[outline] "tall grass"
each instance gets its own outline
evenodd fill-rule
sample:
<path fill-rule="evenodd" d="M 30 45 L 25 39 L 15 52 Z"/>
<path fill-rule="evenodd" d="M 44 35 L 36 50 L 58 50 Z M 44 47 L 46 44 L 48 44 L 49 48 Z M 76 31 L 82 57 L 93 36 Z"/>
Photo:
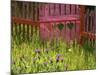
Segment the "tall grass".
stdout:
<path fill-rule="evenodd" d="M 28 39 L 22 38 L 21 37 L 23 36 L 21 32 L 20 35 L 17 35 L 12 36 L 12 47 L 11 54 L 12 60 L 11 67 L 12 73 L 16 74 L 23 73 L 30 73 L 47 72 L 63 71 L 80 70 L 86 70 L 95 69 L 96 67 L 96 55 L 95 51 L 96 51 L 95 47 L 90 46 L 91 42 L 88 42 L 88 45 L 87 42 L 82 45 L 79 44 L 75 41 L 77 40 L 70 41 L 70 43 L 68 43 L 64 42 L 60 37 L 58 40 L 54 39 L 53 41 L 47 41 L 44 43 L 39 36 L 39 30 L 35 31 L 34 29 L 33 33 L 34 33 L 31 40 L 26 40 Z M 24 41 L 21 40 L 25 39 Z"/>

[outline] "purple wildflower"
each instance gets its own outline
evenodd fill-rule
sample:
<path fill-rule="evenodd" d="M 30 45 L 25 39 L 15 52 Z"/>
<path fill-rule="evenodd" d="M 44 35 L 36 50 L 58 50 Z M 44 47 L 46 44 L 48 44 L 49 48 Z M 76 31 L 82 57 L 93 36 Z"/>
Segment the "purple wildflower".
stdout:
<path fill-rule="evenodd" d="M 58 57 L 56 57 L 56 63 L 59 62 L 60 58 Z"/>
<path fill-rule="evenodd" d="M 40 54 L 41 52 L 42 51 L 38 49 L 34 51 L 36 52 L 34 53 L 36 53 Z"/>
<path fill-rule="evenodd" d="M 63 55 L 60 54 L 57 54 L 56 57 L 59 58 Z"/>
<path fill-rule="evenodd" d="M 61 54 L 57 54 L 56 57 L 56 62 L 62 61 L 61 62 L 65 61 L 64 60 L 64 59 Z"/>

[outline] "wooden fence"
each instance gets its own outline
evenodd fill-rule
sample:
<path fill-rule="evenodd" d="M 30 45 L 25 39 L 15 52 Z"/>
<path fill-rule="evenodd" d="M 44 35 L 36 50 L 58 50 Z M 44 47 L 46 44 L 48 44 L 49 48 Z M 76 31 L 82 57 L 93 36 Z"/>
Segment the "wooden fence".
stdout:
<path fill-rule="evenodd" d="M 61 36 L 64 37 L 62 38 L 66 40 L 70 39 L 68 40 L 76 38 L 79 39 L 79 35 L 78 35 L 80 30 L 79 29 L 79 23 L 80 25 L 79 19 L 73 19 L 65 20 L 51 21 L 38 21 L 28 20 L 21 18 L 17 18 L 13 17 L 12 20 L 12 36 L 15 31 L 15 35 L 17 35 L 18 33 L 18 35 L 22 34 L 23 35 L 19 38 L 25 38 L 23 39 L 27 38 L 25 39 L 31 39 L 31 38 L 34 33 L 33 32 L 35 27 L 35 31 L 37 28 L 39 31 L 39 36 L 40 36 L 42 40 L 46 40 L 53 39 L 55 36 L 57 38 Z M 67 26 L 66 28 L 65 25 L 66 27 L 68 23 L 74 23 L 75 25 L 71 32 L 71 38 L 70 35 L 70 31 Z M 55 25 L 56 27 L 58 23 L 59 24 L 60 23 L 64 24 L 64 27 L 63 29 L 60 33 L 60 30 L 58 28 L 54 29 Z"/>
<path fill-rule="evenodd" d="M 85 42 L 85 40 L 83 40 L 84 38 L 86 39 L 87 38 L 87 40 L 92 42 L 96 42 L 96 10 L 94 9 L 94 10 L 92 10 L 88 8 L 85 10 L 85 14 L 84 14 L 84 24 L 83 24 L 83 29 L 81 35 L 82 35 L 82 38 L 81 38 L 82 39 L 82 42 Z M 95 6 L 91 6 L 95 8 Z M 82 38 L 83 38 L 83 39 Z"/>
<path fill-rule="evenodd" d="M 23 38 L 23 42 L 26 39 L 33 39 L 30 37 L 32 37 L 34 33 L 33 31 L 39 29 L 39 35 L 41 38 L 42 39 L 49 40 L 47 39 L 52 39 L 53 37 L 57 37 L 62 36 L 64 39 L 69 40 L 77 39 L 78 41 L 83 40 L 81 39 L 85 36 L 90 39 L 87 40 L 94 41 L 96 38 L 96 34 L 95 30 L 96 25 L 95 20 L 95 11 L 90 13 L 84 13 L 84 9 L 80 8 L 82 7 L 78 5 L 62 4 L 50 4 L 46 3 L 46 4 L 44 3 L 41 7 L 41 3 L 39 6 L 39 3 L 21 2 L 16 3 L 15 1 L 14 5 L 12 2 L 12 36 L 13 34 L 14 36 L 13 31 L 15 31 L 15 35 L 23 35 L 19 38 Z M 63 28 L 63 29 L 60 33 L 60 31 L 56 29 L 54 31 L 53 27 L 54 27 L 58 24 L 60 23 L 64 24 L 64 26 L 69 23 L 74 23 L 75 25 L 73 29 L 71 31 L 71 37 L 69 37 L 70 35 L 70 29 L 69 31 L 68 27 Z M 22 7 L 19 6 L 22 5 Z M 82 6 L 83 8 L 85 7 L 83 6 Z"/>
<path fill-rule="evenodd" d="M 38 8 L 38 3 L 34 2 L 27 2 L 23 1 L 25 2 L 19 1 L 11 1 L 11 16 L 19 18 L 29 19 L 34 20 L 38 20 L 38 10 L 37 12 Z"/>

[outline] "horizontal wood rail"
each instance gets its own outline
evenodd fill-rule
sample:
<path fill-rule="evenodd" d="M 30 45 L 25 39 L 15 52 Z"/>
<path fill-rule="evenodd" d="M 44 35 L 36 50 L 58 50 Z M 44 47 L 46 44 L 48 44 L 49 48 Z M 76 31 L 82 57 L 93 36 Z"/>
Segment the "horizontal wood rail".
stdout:
<path fill-rule="evenodd" d="M 82 36 L 86 36 L 91 39 L 96 39 L 96 35 L 94 33 L 86 32 L 82 32 Z"/>
<path fill-rule="evenodd" d="M 34 20 L 20 18 L 12 17 L 12 22 L 25 24 L 33 25 L 33 24 L 46 23 L 52 23 L 61 22 L 65 22 L 69 21 L 70 22 L 74 21 L 78 21 L 80 20 L 76 18 L 74 19 L 61 20 L 57 20 L 49 21 L 32 21 Z"/>
<path fill-rule="evenodd" d="M 10 18 L 12 19 L 12 22 L 17 23 L 21 24 L 19 23 L 24 24 L 32 25 L 38 23 L 38 22 L 28 19 L 19 18 L 15 17 Z"/>
<path fill-rule="evenodd" d="M 22 25 L 24 28 L 23 28 L 24 30 L 23 31 L 26 32 L 24 31 L 25 29 L 24 25 L 27 25 L 27 31 L 28 31 L 27 34 L 28 35 L 28 32 L 29 32 L 29 25 L 33 26 L 40 27 L 41 23 L 58 23 L 61 22 L 64 23 L 64 24 L 68 22 L 75 22 L 76 23 L 76 22 L 80 22 L 80 19 L 73 19 L 71 20 L 71 19 L 68 20 L 68 19 L 67 20 L 58 20 L 56 21 L 56 20 L 53 20 L 53 21 L 34 21 L 29 19 L 23 19 L 23 18 L 12 17 L 11 19 L 12 20 L 12 23 L 16 23 L 15 25 L 19 24 L 19 30 L 21 30 L 21 27 L 20 26 L 21 24 L 24 24 Z M 87 38 L 95 40 L 96 39 L 96 34 L 90 32 L 84 32 L 82 31 L 81 35 L 80 35 L 81 38 L 83 37 L 86 36 Z M 33 34 L 32 30 L 33 31 L 33 27 L 31 27 L 31 34 Z M 80 24 L 76 24 L 76 25 L 80 25 Z M 16 29 L 16 32 L 17 32 L 17 29 Z M 81 37 L 81 36 L 83 36 Z M 51 24 L 50 24 L 51 25 Z M 23 34 L 24 34 L 24 33 Z"/>

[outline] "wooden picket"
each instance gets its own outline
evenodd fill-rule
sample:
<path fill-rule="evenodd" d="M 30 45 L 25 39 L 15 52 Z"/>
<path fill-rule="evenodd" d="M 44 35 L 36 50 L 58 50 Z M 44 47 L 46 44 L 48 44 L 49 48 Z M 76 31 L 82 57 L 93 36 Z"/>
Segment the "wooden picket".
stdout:
<path fill-rule="evenodd" d="M 23 38 L 30 39 L 30 35 L 32 38 L 34 27 L 37 28 L 39 28 L 40 31 L 39 32 L 41 36 L 39 37 L 43 36 L 47 36 L 40 33 L 45 30 L 41 30 L 41 26 L 46 25 L 44 26 L 48 28 L 49 31 L 50 29 L 50 35 L 49 33 L 45 33 L 51 38 L 52 38 L 54 30 L 53 31 L 53 26 L 59 24 L 57 23 L 61 23 L 65 25 L 66 24 L 71 22 L 75 24 L 75 26 L 71 33 L 73 33 L 72 37 L 74 38 L 78 38 L 78 40 L 80 40 L 82 36 L 88 36 L 89 40 L 92 41 L 90 40 L 94 40 L 96 39 L 95 24 L 96 24 L 94 20 L 95 20 L 95 11 L 90 13 L 85 13 L 85 6 L 74 5 L 70 4 L 58 4 L 52 3 L 54 4 L 45 3 L 43 4 L 35 2 L 36 3 L 32 2 L 34 3 L 28 2 L 16 2 L 18 1 L 12 3 L 12 32 L 12 36 L 13 35 L 13 31 L 15 27 L 15 31 L 16 35 L 21 35 L 21 32 L 23 32 Z M 69 36 L 64 35 L 63 32 L 66 34 L 69 34 L 69 29 L 65 27 L 65 28 L 62 33 L 61 35 L 66 38 Z M 27 37 L 25 36 L 26 34 L 27 36 Z"/>
<path fill-rule="evenodd" d="M 81 35 L 82 35 L 81 39 L 82 43 L 88 41 L 92 43 L 92 46 L 96 46 L 94 44 L 95 41 L 96 43 L 96 28 L 95 30 L 96 26 L 96 15 L 94 14 L 96 14 L 95 10 L 92 10 L 92 11 L 89 9 L 85 10 L 86 13 L 84 14 L 83 27 L 82 26 L 83 29 Z M 86 39 L 87 37 L 87 40 L 83 40 L 85 36 Z M 83 38 L 82 39 L 82 37 L 83 37 Z"/>

